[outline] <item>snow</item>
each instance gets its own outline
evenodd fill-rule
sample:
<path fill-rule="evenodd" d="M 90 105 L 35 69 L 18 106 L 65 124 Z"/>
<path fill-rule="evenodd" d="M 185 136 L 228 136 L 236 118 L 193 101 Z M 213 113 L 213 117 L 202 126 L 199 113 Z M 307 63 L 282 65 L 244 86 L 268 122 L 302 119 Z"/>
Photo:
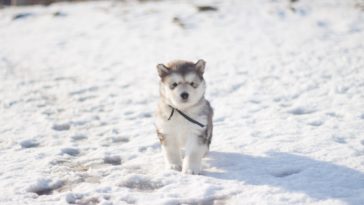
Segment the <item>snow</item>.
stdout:
<path fill-rule="evenodd" d="M 51 193 L 53 190 L 58 188 L 62 186 L 63 184 L 63 182 L 62 181 L 58 181 L 54 182 L 50 179 L 44 179 L 42 178 L 37 180 L 36 184 L 31 185 L 27 190 L 29 192 L 33 192 L 37 194 L 38 195 L 51 194 Z"/>
<path fill-rule="evenodd" d="M 39 6 L 0 9 L 0 187 L 0 204 L 262 204 L 309 204 L 364 205 L 364 7 L 361 1 L 320 0 L 316 1 L 300 0 L 294 3 L 287 1 L 227 1 L 131 1 L 59 3 L 45 7 Z M 158 77 L 155 65 L 175 59 L 197 60 L 201 58 L 206 60 L 207 97 L 215 109 L 213 139 L 209 155 L 203 160 L 203 174 L 196 176 L 164 169 L 163 159 L 153 123 L 153 112 L 158 100 Z M 197 5 L 215 6 L 217 11 L 198 11 Z"/>

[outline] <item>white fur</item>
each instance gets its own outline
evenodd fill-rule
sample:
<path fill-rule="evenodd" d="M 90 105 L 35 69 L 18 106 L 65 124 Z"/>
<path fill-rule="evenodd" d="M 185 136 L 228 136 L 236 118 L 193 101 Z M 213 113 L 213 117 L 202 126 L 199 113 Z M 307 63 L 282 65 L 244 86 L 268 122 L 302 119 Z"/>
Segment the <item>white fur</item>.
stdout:
<path fill-rule="evenodd" d="M 168 120 L 161 118 L 157 118 L 156 125 L 161 132 L 165 134 L 165 142 L 162 146 L 162 148 L 165 158 L 167 168 L 178 170 L 182 170 L 183 173 L 194 174 L 199 174 L 201 169 L 201 160 L 202 158 L 208 150 L 207 144 L 200 144 L 198 136 L 204 129 L 188 121 L 178 113 L 176 111 L 172 118 Z M 189 116 L 194 119 L 202 123 L 206 124 L 207 120 L 207 116 L 199 116 L 195 113 L 199 113 L 200 109 L 202 109 L 202 105 L 195 107 L 184 112 Z M 183 161 L 181 150 L 184 150 L 184 156 Z"/>
<path fill-rule="evenodd" d="M 206 85 L 205 86 L 205 81 L 201 81 L 201 83 L 197 89 L 192 88 L 189 84 L 189 82 L 196 81 L 198 81 L 194 78 L 199 78 L 195 75 L 197 74 L 190 74 L 186 75 L 183 79 L 183 77 L 177 74 L 171 74 L 169 78 L 167 79 L 165 83 L 161 83 L 161 92 L 165 94 L 166 99 L 170 105 L 181 110 L 184 110 L 192 106 L 198 102 L 204 94 Z M 182 100 L 180 96 L 182 92 L 187 92 L 190 96 L 188 102 L 182 102 Z M 180 83 L 175 89 L 171 90 L 169 87 L 170 83 L 171 84 L 175 82 Z"/>
<path fill-rule="evenodd" d="M 164 142 L 162 144 L 162 148 L 165 158 L 167 168 L 178 170 L 182 170 L 183 173 L 194 174 L 199 174 L 201 169 L 201 160 L 208 150 L 208 145 L 201 143 L 200 135 L 207 129 L 194 124 L 187 120 L 176 111 L 169 121 L 168 118 L 172 109 L 167 105 L 170 105 L 180 110 L 193 119 L 207 126 L 207 115 L 203 115 L 201 114 L 207 103 L 203 96 L 205 92 L 205 81 L 198 79 L 198 75 L 192 73 L 185 76 L 183 76 L 176 74 L 171 74 L 165 82 L 161 82 L 160 87 L 161 94 L 165 97 L 162 100 L 159 105 L 159 110 L 163 111 L 161 115 L 157 116 L 156 126 L 160 132 L 164 134 L 165 138 Z M 190 94 L 187 102 L 183 101 L 180 96 L 184 91 Z M 197 88 L 193 88 L 190 84 L 193 81 L 200 84 Z M 169 86 L 175 82 L 180 84 L 172 90 Z M 184 150 L 184 156 L 182 156 L 181 150 Z"/>

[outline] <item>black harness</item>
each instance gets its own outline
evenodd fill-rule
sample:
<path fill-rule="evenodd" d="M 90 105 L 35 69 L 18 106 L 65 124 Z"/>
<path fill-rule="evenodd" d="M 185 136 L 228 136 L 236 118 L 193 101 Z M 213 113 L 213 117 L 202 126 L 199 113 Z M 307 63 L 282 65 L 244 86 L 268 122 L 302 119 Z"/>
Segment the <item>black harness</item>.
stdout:
<path fill-rule="evenodd" d="M 176 108 L 173 107 L 169 105 L 169 108 L 170 106 L 172 110 L 170 115 L 168 119 L 169 120 L 171 119 L 174 113 L 174 109 L 175 110 L 187 120 L 203 128 L 204 127 L 206 127 L 203 124 L 193 119 L 185 114 L 181 111 Z"/>

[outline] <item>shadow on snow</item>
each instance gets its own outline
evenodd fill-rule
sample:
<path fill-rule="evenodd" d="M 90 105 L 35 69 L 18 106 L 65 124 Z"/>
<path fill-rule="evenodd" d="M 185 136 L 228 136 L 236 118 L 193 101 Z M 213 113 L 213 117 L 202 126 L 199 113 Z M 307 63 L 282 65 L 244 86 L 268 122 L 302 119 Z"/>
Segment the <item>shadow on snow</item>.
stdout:
<path fill-rule="evenodd" d="M 269 185 L 282 188 L 294 192 L 301 192 L 317 199 L 338 199 L 353 205 L 363 204 L 364 200 L 364 173 L 342 166 L 337 165 L 327 162 L 315 160 L 307 157 L 287 153 L 273 152 L 267 153 L 267 156 L 250 156 L 237 153 L 217 152 L 210 152 L 207 160 L 210 166 L 218 168 L 222 172 L 210 172 L 206 171 L 204 175 L 216 178 L 228 180 L 235 180 L 254 185 Z"/>

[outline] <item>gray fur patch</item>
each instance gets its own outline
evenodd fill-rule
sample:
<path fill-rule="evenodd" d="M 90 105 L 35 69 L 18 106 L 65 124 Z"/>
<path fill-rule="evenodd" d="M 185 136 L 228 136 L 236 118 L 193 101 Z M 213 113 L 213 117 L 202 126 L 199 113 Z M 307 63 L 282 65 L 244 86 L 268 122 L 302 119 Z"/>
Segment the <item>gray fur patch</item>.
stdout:
<path fill-rule="evenodd" d="M 157 135 L 159 139 L 160 143 L 160 144 L 164 144 L 165 142 L 165 135 L 161 133 L 158 129 L 156 129 Z"/>
<path fill-rule="evenodd" d="M 187 75 L 189 73 L 193 72 L 197 74 L 201 81 L 203 78 L 203 73 L 199 72 L 199 71 L 196 66 L 196 64 L 192 62 L 179 60 L 177 60 L 175 61 L 170 62 L 166 65 L 162 65 L 168 70 L 169 71 L 162 74 L 163 75 L 159 74 L 163 82 L 167 76 L 173 73 L 175 73 L 179 74 L 183 76 Z M 159 66 L 163 64 L 161 64 L 157 65 Z"/>
<path fill-rule="evenodd" d="M 203 145 L 208 145 L 209 147 L 210 141 L 209 142 L 208 137 L 204 134 L 198 136 L 199 138 L 199 143 Z"/>
<path fill-rule="evenodd" d="M 212 138 L 213 132 L 213 110 L 209 102 L 207 101 L 206 100 L 207 104 L 206 109 L 204 111 L 205 114 L 207 114 L 208 118 L 207 126 L 203 133 L 200 136 L 199 134 L 199 139 L 202 145 L 203 144 L 207 144 L 208 148 L 210 146 Z"/>

